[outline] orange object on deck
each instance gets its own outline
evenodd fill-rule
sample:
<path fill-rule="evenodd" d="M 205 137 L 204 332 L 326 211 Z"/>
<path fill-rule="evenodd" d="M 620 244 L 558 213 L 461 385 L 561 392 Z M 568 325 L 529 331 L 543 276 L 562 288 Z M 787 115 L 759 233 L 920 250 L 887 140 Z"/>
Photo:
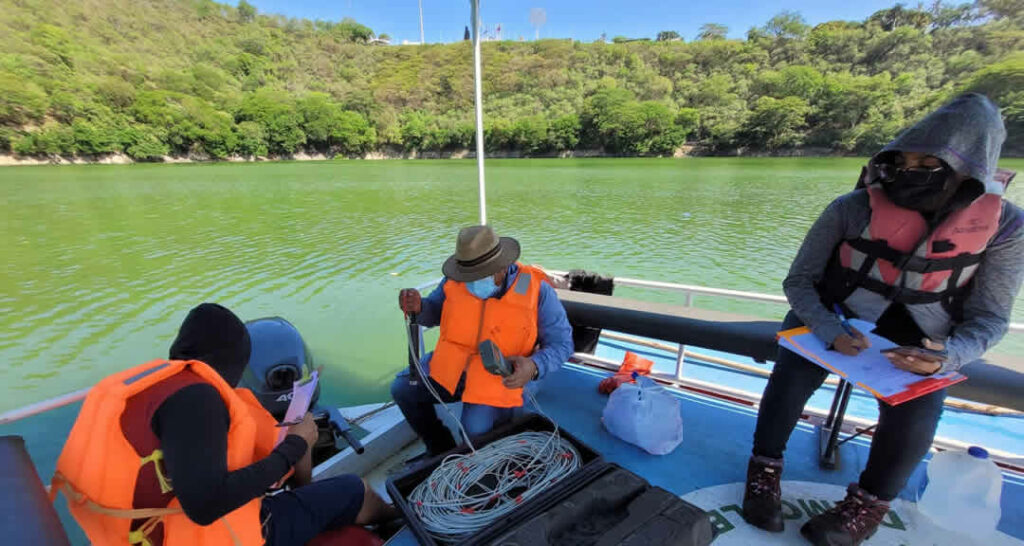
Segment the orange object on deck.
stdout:
<path fill-rule="evenodd" d="M 623 383 L 634 382 L 633 375 L 635 373 L 639 375 L 649 375 L 653 367 L 653 361 L 643 358 L 632 352 L 627 351 L 619 368 L 614 375 L 603 380 L 598 387 L 599 392 L 603 394 L 610 394 Z"/>

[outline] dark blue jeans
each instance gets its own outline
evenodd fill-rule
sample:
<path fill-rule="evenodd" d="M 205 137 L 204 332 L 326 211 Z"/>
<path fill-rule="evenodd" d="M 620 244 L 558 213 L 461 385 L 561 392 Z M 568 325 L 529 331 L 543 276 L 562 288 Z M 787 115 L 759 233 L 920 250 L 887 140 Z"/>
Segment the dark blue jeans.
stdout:
<path fill-rule="evenodd" d="M 435 408 L 436 400 L 426 387 L 422 380 L 416 385 L 409 384 L 409 370 L 403 370 L 396 377 L 391 386 L 391 395 L 411 427 L 423 441 L 429 453 L 433 455 L 440 454 L 464 442 L 461 438 L 453 439 L 452 434 L 437 415 Z M 515 408 L 501 408 L 478 404 L 463 403 L 462 415 L 460 420 L 467 434 L 472 438 L 489 432 L 494 426 L 504 423 L 513 417 Z M 461 399 L 465 375 L 454 393 L 448 393 L 439 383 L 427 377 L 444 403 L 452 403 Z M 425 373 L 429 374 L 430 353 L 423 357 L 421 365 Z"/>
<path fill-rule="evenodd" d="M 261 507 L 261 519 L 266 520 L 265 537 L 267 546 L 301 546 L 322 532 L 354 523 L 363 503 L 365 490 L 361 479 L 354 475 L 342 475 L 309 484 L 295 489 L 264 498 Z"/>
<path fill-rule="evenodd" d="M 894 406 L 879 401 L 879 421 L 874 433 L 867 464 L 859 479 L 859 486 L 884 500 L 893 500 L 904 486 L 917 465 L 927 452 L 936 432 L 946 393 L 945 389 Z M 753 454 L 774 458 L 782 458 L 788 439 L 810 396 L 821 386 L 829 372 L 792 352 L 781 348 L 762 398 L 754 437 Z M 802 323 L 791 310 L 783 321 L 783 329 L 802 327 Z"/>

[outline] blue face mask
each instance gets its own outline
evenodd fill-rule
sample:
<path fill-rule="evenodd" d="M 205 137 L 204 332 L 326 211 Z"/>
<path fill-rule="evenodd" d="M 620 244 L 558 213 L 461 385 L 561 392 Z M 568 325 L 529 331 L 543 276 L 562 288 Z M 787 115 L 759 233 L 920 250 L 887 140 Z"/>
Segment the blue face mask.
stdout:
<path fill-rule="evenodd" d="M 489 276 L 484 278 L 472 281 L 466 283 L 466 287 L 473 295 L 482 300 L 486 299 L 495 294 L 498 288 L 495 283 L 493 277 Z"/>

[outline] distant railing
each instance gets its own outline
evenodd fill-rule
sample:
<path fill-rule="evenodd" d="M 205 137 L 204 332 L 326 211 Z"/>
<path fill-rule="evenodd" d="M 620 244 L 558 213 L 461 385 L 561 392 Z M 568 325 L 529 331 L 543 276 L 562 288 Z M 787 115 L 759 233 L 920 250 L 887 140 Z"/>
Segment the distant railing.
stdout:
<path fill-rule="evenodd" d="M 685 306 L 692 306 L 694 294 L 715 296 L 770 303 L 787 304 L 786 298 L 782 296 L 693 285 L 619 277 L 613 279 L 616 285 L 681 292 L 685 294 Z M 90 388 L 79 390 L 0 414 L 0 426 L 74 403 L 85 398 Z M 675 378 L 683 378 L 682 369 L 684 361 L 685 347 L 679 347 L 675 373 Z M 443 277 L 417 285 L 417 290 L 423 291 L 440 283 Z M 1009 332 L 1024 333 L 1024 323 L 1009 323 Z M 567 275 L 568 271 L 552 270 L 545 270 L 548 274 L 563 277 Z M 422 345 L 424 328 L 420 327 L 421 332 L 420 339 Z"/>
<path fill-rule="evenodd" d="M 685 293 L 685 307 L 693 306 L 693 298 L 694 294 L 710 295 L 752 301 L 783 304 L 788 304 L 788 300 L 784 296 L 716 288 L 693 285 L 619 277 L 614 277 L 615 285 L 657 289 L 680 292 Z M 1009 332 L 1024 333 L 1024 323 L 1010 323 L 1008 327 Z M 554 270 L 545 270 L 548 274 L 563 277 L 567 275 L 568 271 Z M 425 286 L 430 287 L 440 281 L 436 281 Z"/>

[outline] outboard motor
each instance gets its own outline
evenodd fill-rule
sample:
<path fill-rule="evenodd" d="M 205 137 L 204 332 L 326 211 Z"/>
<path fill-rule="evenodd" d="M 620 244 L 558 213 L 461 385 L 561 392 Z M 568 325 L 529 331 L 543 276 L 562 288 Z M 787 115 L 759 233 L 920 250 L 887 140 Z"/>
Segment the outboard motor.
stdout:
<path fill-rule="evenodd" d="M 246 322 L 252 346 L 249 362 L 239 385 L 252 391 L 261 404 L 266 409 L 279 421 L 283 419 L 290 403 L 294 383 L 314 370 L 312 358 L 304 341 L 296 328 L 288 321 L 279 317 L 267 317 Z M 320 389 L 318 385 L 311 401 L 311 407 L 315 405 L 319 397 Z"/>
<path fill-rule="evenodd" d="M 312 356 L 296 327 L 282 317 L 268 317 L 245 322 L 251 341 L 251 352 L 248 364 L 239 385 L 252 391 L 261 404 L 279 421 L 283 419 L 291 401 L 294 383 L 312 372 L 314 368 Z M 360 442 L 351 435 L 350 425 L 335 407 L 324 408 L 317 405 L 321 387 L 317 384 L 310 405 L 320 431 L 320 439 L 314 447 L 314 465 L 337 452 L 336 441 L 340 437 L 350 444 L 357 453 L 363 453 L 364 449 Z"/>

